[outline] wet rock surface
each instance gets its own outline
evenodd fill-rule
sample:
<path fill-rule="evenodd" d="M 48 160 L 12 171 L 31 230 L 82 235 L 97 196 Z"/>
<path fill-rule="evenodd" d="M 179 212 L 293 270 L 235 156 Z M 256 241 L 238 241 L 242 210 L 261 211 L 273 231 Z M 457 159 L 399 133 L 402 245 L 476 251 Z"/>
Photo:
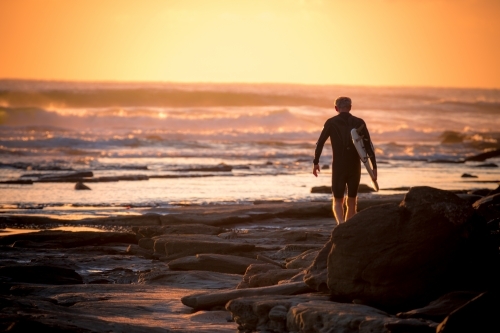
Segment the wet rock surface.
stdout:
<path fill-rule="evenodd" d="M 121 230 L 112 232 L 72 232 L 50 231 L 0 236 L 0 327 L 3 331 L 22 332 L 38 330 L 60 332 L 255 332 L 435 332 L 438 328 L 443 332 L 456 332 L 461 325 L 481 328 L 483 323 L 498 325 L 493 319 L 498 311 L 498 294 L 490 285 L 499 278 L 496 269 L 481 271 L 485 266 L 498 267 L 499 218 L 495 197 L 471 204 L 471 200 L 463 200 L 450 193 L 427 188 L 415 188 L 405 195 L 359 201 L 360 214 L 339 227 L 331 216 L 331 203 L 260 203 L 254 206 L 178 207 L 164 215 L 160 209 L 151 209 L 141 216 L 115 217 L 90 221 L 56 221 L 46 218 L 24 217 L 1 217 L 0 223 L 35 226 L 100 224 L 103 228 Z M 462 274 L 474 261 L 473 274 Z M 453 253 L 455 261 L 442 261 Z M 426 297 L 414 301 L 416 292 Z M 425 273 L 429 266 L 437 276 Z M 356 273 L 360 266 L 363 274 Z"/>

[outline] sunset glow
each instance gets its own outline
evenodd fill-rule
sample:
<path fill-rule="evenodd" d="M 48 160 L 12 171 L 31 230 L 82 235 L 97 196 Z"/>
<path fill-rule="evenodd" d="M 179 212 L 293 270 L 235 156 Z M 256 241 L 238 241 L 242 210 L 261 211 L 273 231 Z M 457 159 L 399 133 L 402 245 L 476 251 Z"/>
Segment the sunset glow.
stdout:
<path fill-rule="evenodd" d="M 400 0 L 307 1 L 283 0 L 189 0 L 105 1 L 83 0 L 5 0 L 0 2 L 0 78 L 59 80 L 162 81 L 181 82 L 272 82 L 318 84 L 441 86 L 500 88 L 500 19 L 500 2 L 495 0 L 418 1 Z"/>

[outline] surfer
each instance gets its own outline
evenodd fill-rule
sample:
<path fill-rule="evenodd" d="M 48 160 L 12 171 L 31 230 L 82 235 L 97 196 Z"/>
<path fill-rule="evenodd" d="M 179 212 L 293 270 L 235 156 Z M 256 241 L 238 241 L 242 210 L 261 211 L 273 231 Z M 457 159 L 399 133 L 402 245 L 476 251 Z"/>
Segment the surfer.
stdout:
<path fill-rule="evenodd" d="M 365 142 L 366 149 L 373 167 L 374 181 L 376 181 L 377 175 L 377 169 L 374 151 L 366 125 L 363 119 L 354 116 L 350 114 L 352 103 L 350 97 L 338 97 L 335 101 L 335 109 L 339 114 L 327 120 L 316 144 L 313 171 L 315 177 L 320 172 L 319 161 L 326 139 L 330 138 L 333 156 L 332 165 L 332 183 L 333 205 L 333 212 L 338 223 L 342 223 L 349 219 L 357 213 L 357 194 L 361 173 L 361 165 L 360 158 L 351 138 L 351 130 L 360 128 L 360 134 Z M 344 216 L 344 197 L 347 185 L 347 211 Z"/>

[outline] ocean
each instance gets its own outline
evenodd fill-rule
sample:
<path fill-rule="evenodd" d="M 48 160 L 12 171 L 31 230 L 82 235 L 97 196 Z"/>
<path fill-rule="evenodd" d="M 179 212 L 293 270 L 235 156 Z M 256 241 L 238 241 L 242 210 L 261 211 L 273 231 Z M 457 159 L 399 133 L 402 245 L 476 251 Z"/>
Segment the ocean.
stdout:
<path fill-rule="evenodd" d="M 317 179 L 311 173 L 315 144 L 325 121 L 336 114 L 332 104 L 337 96 L 350 96 L 354 102 L 351 113 L 366 120 L 377 154 L 380 192 L 361 196 L 384 195 L 402 193 L 410 186 L 431 186 L 448 190 L 465 191 L 496 188 L 500 179 L 500 156 L 472 161 L 470 157 L 500 149 L 500 90 L 435 88 L 327 86 L 272 84 L 234 84 L 107 82 L 75 82 L 0 80 L 0 183 L 0 213 L 56 216 L 67 219 L 139 213 L 142 208 L 180 205 L 251 204 L 262 201 L 330 201 L 331 194 L 311 193 L 312 186 L 330 186 L 332 150 L 327 142 L 320 163 L 323 170 Z M 76 191 L 74 182 L 50 181 L 49 177 L 65 175 L 76 172 L 93 172 L 85 183 L 92 191 Z M 7 184 L 14 180 L 33 180 L 33 184 Z M 371 184 L 364 168 L 361 183 Z M 474 176 L 465 179 L 462 174 Z"/>

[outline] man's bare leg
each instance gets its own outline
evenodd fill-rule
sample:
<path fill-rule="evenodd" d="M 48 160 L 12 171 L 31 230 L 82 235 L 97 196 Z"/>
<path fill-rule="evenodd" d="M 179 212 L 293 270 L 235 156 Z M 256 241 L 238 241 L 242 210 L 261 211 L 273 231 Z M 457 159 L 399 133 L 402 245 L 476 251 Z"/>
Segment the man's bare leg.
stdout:
<path fill-rule="evenodd" d="M 333 203 L 333 212 L 338 224 L 343 223 L 345 222 L 344 217 L 344 207 L 343 209 L 344 202 L 344 198 L 335 198 L 334 196 Z"/>
<path fill-rule="evenodd" d="M 347 200 L 347 206 L 346 221 L 353 217 L 357 212 L 357 197 L 352 197 L 354 198 L 348 197 Z"/>

